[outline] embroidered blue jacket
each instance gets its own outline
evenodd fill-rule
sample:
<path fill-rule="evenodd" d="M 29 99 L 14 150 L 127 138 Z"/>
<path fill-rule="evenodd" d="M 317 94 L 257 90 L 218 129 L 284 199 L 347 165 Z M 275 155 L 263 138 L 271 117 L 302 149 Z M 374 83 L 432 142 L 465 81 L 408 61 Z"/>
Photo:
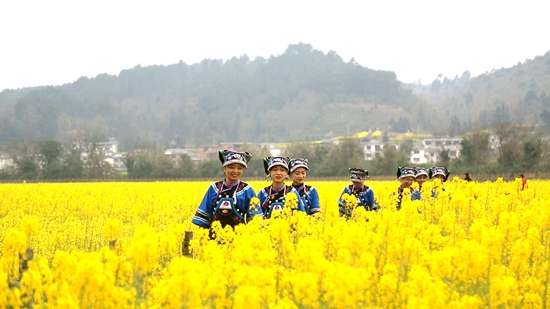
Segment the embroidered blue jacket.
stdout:
<path fill-rule="evenodd" d="M 211 184 L 204 196 L 192 221 L 192 223 L 205 228 L 210 228 L 214 218 L 216 209 L 218 205 L 217 204 L 223 194 L 226 190 L 222 189 L 223 185 L 223 181 L 219 181 Z M 236 189 L 230 198 L 232 199 L 236 209 L 242 216 L 246 216 L 247 221 L 255 217 L 263 215 L 261 208 L 257 209 L 251 209 L 250 204 L 251 199 L 256 196 L 253 188 L 248 184 L 243 182 L 239 182 Z"/>
<path fill-rule="evenodd" d="M 300 197 L 299 193 L 296 189 L 291 186 L 285 185 L 281 190 L 276 192 L 271 186 L 264 188 L 258 193 L 258 199 L 259 197 L 261 207 L 265 218 L 270 218 L 273 210 L 282 210 L 284 206 L 286 199 L 286 195 L 291 192 L 296 194 L 298 203 L 297 210 L 305 212 L 306 210 L 303 201 Z"/>
<path fill-rule="evenodd" d="M 315 187 L 302 184 L 304 185 L 297 186 L 293 185 L 294 189 L 298 191 L 300 198 L 301 198 L 307 213 L 310 215 L 312 215 L 321 211 L 318 192 Z"/>
<path fill-rule="evenodd" d="M 379 208 L 375 201 L 374 196 L 374 192 L 370 187 L 363 185 L 361 189 L 357 190 L 353 184 L 345 187 L 338 201 L 340 214 L 345 214 L 344 206 L 345 208 L 345 203 L 342 198 L 343 194 L 355 195 L 357 199 L 359 204 L 367 210 L 373 210 Z"/>

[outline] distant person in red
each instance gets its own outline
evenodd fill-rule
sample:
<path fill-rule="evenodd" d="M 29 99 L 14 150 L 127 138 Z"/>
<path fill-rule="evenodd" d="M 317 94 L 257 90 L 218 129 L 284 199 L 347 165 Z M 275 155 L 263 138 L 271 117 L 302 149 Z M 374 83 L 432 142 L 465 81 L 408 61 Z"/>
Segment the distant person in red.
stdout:
<path fill-rule="evenodd" d="M 527 189 L 528 187 L 527 181 L 524 175 L 523 174 L 519 174 L 520 179 L 521 177 L 522 183 L 522 190 Z"/>

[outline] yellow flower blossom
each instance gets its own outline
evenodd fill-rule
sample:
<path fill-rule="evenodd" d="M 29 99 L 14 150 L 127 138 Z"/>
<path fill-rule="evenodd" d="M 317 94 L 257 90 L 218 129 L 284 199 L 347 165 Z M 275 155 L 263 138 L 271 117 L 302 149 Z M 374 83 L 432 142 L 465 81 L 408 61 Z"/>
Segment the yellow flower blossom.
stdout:
<path fill-rule="evenodd" d="M 401 211 L 396 211 L 391 195 L 395 190 L 395 181 L 369 181 L 381 208 L 378 212 L 365 211 L 350 194 L 342 196 L 350 214 L 348 220 L 341 220 L 337 203 L 342 188 L 350 182 L 312 181 L 319 193 L 324 219 L 320 220 L 293 209 L 297 208 L 298 196 L 289 193 L 284 209 L 268 220 L 255 219 L 232 229 L 213 222 L 216 241 L 209 240 L 209 231 L 192 224 L 191 220 L 209 182 L 92 183 L 54 184 L 4 184 L 0 186 L 0 295 L 0 308 L 243 308 L 513 308 L 541 308 L 550 306 L 547 290 L 550 279 L 550 185 L 547 181 L 531 180 L 529 190 L 519 190 L 518 181 L 466 182 L 456 177 L 447 182 L 429 181 L 423 185 L 421 202 L 404 198 Z M 182 242 L 185 231 L 194 233 L 190 243 L 191 257 L 182 255 Z M 264 187 L 264 182 L 250 181 L 256 191 Z M 250 207 L 260 207 L 256 197 Z M 34 258 L 26 256 L 29 249 L 34 251 Z M 107 245 L 113 241 L 116 245 L 114 250 Z M 438 194 L 437 199 L 431 196 L 432 189 Z"/>

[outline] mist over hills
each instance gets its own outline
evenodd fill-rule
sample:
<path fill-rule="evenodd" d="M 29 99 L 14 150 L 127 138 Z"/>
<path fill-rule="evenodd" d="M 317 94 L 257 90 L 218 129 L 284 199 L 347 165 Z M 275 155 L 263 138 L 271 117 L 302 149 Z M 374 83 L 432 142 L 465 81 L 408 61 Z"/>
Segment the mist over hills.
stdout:
<path fill-rule="evenodd" d="M 416 86 L 414 93 L 424 97 L 448 119 L 455 117 L 459 119 L 463 129 L 470 126 L 481 127 L 488 127 L 495 123 L 504 121 L 517 123 L 550 125 L 550 51 L 543 56 L 538 56 L 533 59 L 527 59 L 524 63 L 519 62 L 511 68 L 502 68 L 474 77 L 470 77 L 468 72 L 464 72 L 461 77 L 456 76 L 452 79 L 442 77 L 434 80 L 430 86 Z"/>
<path fill-rule="evenodd" d="M 414 131 L 437 134 L 448 134 L 450 123 L 459 124 L 452 132 L 474 125 L 488 125 L 495 119 L 506 117 L 510 120 L 532 124 L 544 124 L 550 120 L 550 53 L 506 69 L 500 69 L 472 78 L 468 72 L 452 80 L 445 78 L 437 79 L 429 86 L 402 84 L 393 72 L 372 70 L 357 64 L 353 59 L 346 62 L 335 52 L 326 53 L 313 49 L 310 44 L 290 44 L 283 55 L 250 59 L 246 55 L 226 60 L 207 59 L 190 65 L 183 62 L 165 66 L 139 66 L 121 71 L 118 76 L 103 74 L 90 78 L 83 77 L 72 83 L 54 87 L 38 87 L 2 91 L 0 95 L 0 142 L 25 139 L 55 139 L 65 142 L 77 139 L 85 132 L 118 138 L 122 151 L 131 149 L 136 143 L 149 142 L 172 147 L 198 146 L 227 141 L 261 142 L 266 141 L 303 141 L 316 140 L 368 130 Z"/>

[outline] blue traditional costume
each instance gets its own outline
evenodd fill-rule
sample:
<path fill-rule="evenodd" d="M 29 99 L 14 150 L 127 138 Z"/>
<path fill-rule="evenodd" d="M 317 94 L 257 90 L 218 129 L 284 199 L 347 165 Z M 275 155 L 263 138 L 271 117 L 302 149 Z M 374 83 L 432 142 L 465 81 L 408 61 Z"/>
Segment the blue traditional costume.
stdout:
<path fill-rule="evenodd" d="M 239 180 L 231 184 L 227 184 L 224 180 L 211 184 L 203 198 L 193 219 L 192 223 L 204 228 L 210 228 L 213 221 L 220 221 L 222 227 L 229 225 L 233 227 L 242 223 L 246 223 L 254 217 L 261 217 L 262 213 L 261 209 L 252 209 L 250 203 L 252 198 L 257 196 L 252 187 L 248 184 Z M 243 165 L 246 168 L 251 156 L 248 152 L 239 152 L 224 150 L 219 151 L 219 158 L 224 167 L 231 164 L 236 163 Z"/>
<path fill-rule="evenodd" d="M 347 205 L 343 199 L 344 194 L 352 195 L 356 198 L 357 206 L 362 206 L 368 211 L 377 210 L 379 207 L 375 200 L 373 190 L 369 187 L 363 184 L 365 178 L 368 177 L 368 170 L 357 168 L 349 168 L 350 175 L 350 179 L 353 183 L 353 184 L 346 186 L 340 196 L 338 201 L 340 216 L 344 216 L 348 217 L 352 215 L 349 210 L 349 205 Z"/>
<path fill-rule="evenodd" d="M 292 185 L 297 191 L 303 203 L 307 213 L 310 215 L 321 212 L 318 193 L 315 187 L 307 185 L 304 182 L 300 185 Z M 307 159 L 297 158 L 293 158 L 289 160 L 290 173 L 301 167 L 309 171 L 309 169 L 307 165 L 308 161 Z"/>
<path fill-rule="evenodd" d="M 283 187 L 277 190 L 272 185 L 261 189 L 258 195 L 260 202 L 261 208 L 266 219 L 271 217 L 273 211 L 282 211 L 285 203 L 287 194 L 292 193 L 296 194 L 298 203 L 297 210 L 302 211 L 306 211 L 302 200 L 297 190 L 283 183 Z M 288 163 L 289 159 L 288 157 L 278 156 L 264 158 L 264 168 L 267 175 L 269 175 L 269 171 L 275 166 L 283 166 L 288 172 L 289 170 Z"/>
<path fill-rule="evenodd" d="M 417 200 L 421 200 L 420 192 L 413 189 L 412 187 L 404 188 L 403 185 L 400 185 L 397 191 L 391 195 L 397 195 L 396 209 L 400 211 L 402 203 L 404 193 L 409 193 L 412 201 Z M 414 168 L 406 167 L 398 167 L 397 174 L 397 180 L 401 180 L 406 177 L 411 177 L 414 179 L 416 176 L 416 171 Z"/>
<path fill-rule="evenodd" d="M 425 175 L 428 180 L 429 178 L 429 172 L 427 168 L 421 167 L 414 167 L 416 173 L 415 178 L 415 179 L 419 185 L 419 189 L 414 191 L 411 196 L 412 198 L 412 200 L 422 200 L 421 192 L 422 188 L 422 184 L 417 181 L 418 177 L 422 175 Z"/>

